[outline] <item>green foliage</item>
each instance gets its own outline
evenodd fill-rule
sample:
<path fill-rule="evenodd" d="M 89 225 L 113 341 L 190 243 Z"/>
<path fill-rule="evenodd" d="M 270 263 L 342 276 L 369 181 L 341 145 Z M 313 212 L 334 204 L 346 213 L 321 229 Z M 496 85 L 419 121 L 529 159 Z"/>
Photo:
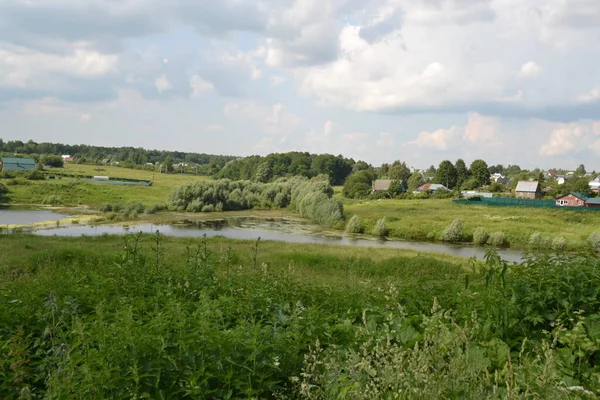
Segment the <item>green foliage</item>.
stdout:
<path fill-rule="evenodd" d="M 476 160 L 471 163 L 469 172 L 471 177 L 474 181 L 476 187 L 479 187 L 487 185 L 490 183 L 490 173 L 486 162 L 482 160 Z"/>
<path fill-rule="evenodd" d="M 420 172 L 414 172 L 409 178 L 407 183 L 408 187 L 407 189 L 410 194 L 425 183 L 423 176 Z"/>
<path fill-rule="evenodd" d="M 447 226 L 441 235 L 440 240 L 448 242 L 459 242 L 462 240 L 463 228 L 463 222 L 459 219 L 455 219 L 451 224 Z"/>
<path fill-rule="evenodd" d="M 586 169 L 584 165 L 582 164 L 581 163 L 575 171 L 575 174 L 582 176 L 586 174 Z"/>
<path fill-rule="evenodd" d="M 7 186 L 0 182 L 0 197 L 3 197 L 1 196 L 9 193 L 9 190 Z"/>
<path fill-rule="evenodd" d="M 456 185 L 460 188 L 463 184 L 469 177 L 469 172 L 463 159 L 458 159 L 455 164 L 454 166 L 456 170 L 457 176 L 457 180 Z"/>
<path fill-rule="evenodd" d="M 392 397 L 414 399 L 595 399 L 600 392 L 600 369 L 597 358 L 600 347 L 600 260 L 592 255 L 537 256 L 512 266 L 490 251 L 484 263 L 472 262 L 468 268 L 421 257 L 345 257 L 333 248 L 286 246 L 202 238 L 194 241 L 166 240 L 158 235 L 68 239 L 9 236 L 0 242 L 0 273 L 4 301 L 0 302 L 0 398 L 178 398 L 383 399 Z M 116 255 L 109 250 L 122 248 Z"/>
<path fill-rule="evenodd" d="M 55 168 L 61 168 L 64 166 L 64 162 L 61 156 L 57 155 L 50 154 L 45 156 L 44 156 L 41 161 L 42 164 L 45 165 Z"/>
<path fill-rule="evenodd" d="M 458 180 L 458 174 L 456 169 L 452 163 L 447 160 L 443 160 L 439 165 L 435 175 L 435 182 L 443 185 L 452 190 L 456 185 Z"/>
<path fill-rule="evenodd" d="M 353 215 L 349 220 L 346 226 L 346 232 L 350 234 L 358 234 L 363 232 L 363 228 L 361 224 L 360 219 L 357 215 Z"/>
<path fill-rule="evenodd" d="M 600 251 L 600 232 L 592 232 L 588 237 L 588 242 L 590 246 L 593 250 L 597 252 Z"/>
<path fill-rule="evenodd" d="M 492 246 L 498 247 L 502 247 L 507 245 L 508 243 L 505 236 L 504 232 L 500 231 L 496 231 L 498 232 L 493 232 L 489 237 L 487 243 Z"/>
<path fill-rule="evenodd" d="M 387 175 L 389 179 L 394 180 L 400 181 L 404 185 L 408 180 L 411 174 L 410 170 L 407 166 L 405 162 L 395 161 L 389 168 Z"/>
<path fill-rule="evenodd" d="M 349 176 L 346 180 L 344 184 L 342 194 L 343 192 L 344 197 L 353 199 L 360 198 L 364 198 L 370 195 L 372 191 L 372 183 L 376 178 L 375 174 L 369 170 L 361 170 Z"/>
<path fill-rule="evenodd" d="M 547 235 L 545 235 L 539 232 L 533 232 L 530 236 L 529 240 L 529 244 L 531 248 L 542 250 L 549 250 L 552 245 L 552 239 Z"/>
<path fill-rule="evenodd" d="M 382 238 L 386 237 L 388 235 L 388 231 L 386 223 L 386 218 L 384 217 L 380 219 L 379 218 L 375 224 L 372 231 L 372 235 L 377 237 Z"/>
<path fill-rule="evenodd" d="M 262 209 L 291 207 L 303 216 L 323 225 L 332 226 L 343 220 L 343 207 L 341 202 L 332 198 L 333 190 L 326 176 L 322 175 L 309 179 L 302 177 L 283 178 L 271 183 L 262 183 L 247 181 L 231 181 L 226 179 L 217 181 L 198 181 L 185 184 L 175 189 L 169 197 L 167 204 L 170 209 L 181 211 L 198 212 L 241 210 L 258 208 Z"/>
<path fill-rule="evenodd" d="M 483 227 L 478 227 L 474 230 L 473 237 L 473 243 L 479 245 L 484 245 L 487 243 L 489 236 L 485 228 Z"/>
<path fill-rule="evenodd" d="M 567 240 L 563 237 L 557 237 L 552 240 L 552 249 L 555 251 L 562 251 L 566 250 L 567 246 Z"/>
<path fill-rule="evenodd" d="M 62 203 L 62 197 L 61 197 L 57 195 L 48 195 L 42 200 L 42 204 L 53 205 L 58 205 Z"/>
<path fill-rule="evenodd" d="M 43 180 L 46 178 L 45 176 L 40 170 L 36 169 L 25 174 L 25 178 L 29 180 Z"/>
<path fill-rule="evenodd" d="M 390 185 L 389 192 L 389 193 L 393 195 L 397 195 L 401 194 L 405 192 L 405 186 L 402 180 L 393 180 Z"/>

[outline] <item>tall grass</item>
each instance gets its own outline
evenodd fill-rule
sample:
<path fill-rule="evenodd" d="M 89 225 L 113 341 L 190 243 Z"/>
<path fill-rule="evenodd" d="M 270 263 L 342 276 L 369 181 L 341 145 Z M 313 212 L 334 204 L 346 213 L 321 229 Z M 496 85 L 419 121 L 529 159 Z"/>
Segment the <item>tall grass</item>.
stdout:
<path fill-rule="evenodd" d="M 1 248 L 18 248 L 19 252 L 0 252 L 0 398 L 13 398 L 329 398 L 516 398 L 596 398 L 600 393 L 600 369 L 597 359 L 600 349 L 600 261 L 592 255 L 535 256 L 518 265 L 509 265 L 490 251 L 484 264 L 472 261 L 462 267 L 424 257 L 364 258 L 317 250 L 309 252 L 280 246 L 265 254 L 265 244 L 202 238 L 183 242 L 156 235 L 78 239 L 7 237 Z M 117 253 L 107 253 L 105 249 L 121 247 Z"/>

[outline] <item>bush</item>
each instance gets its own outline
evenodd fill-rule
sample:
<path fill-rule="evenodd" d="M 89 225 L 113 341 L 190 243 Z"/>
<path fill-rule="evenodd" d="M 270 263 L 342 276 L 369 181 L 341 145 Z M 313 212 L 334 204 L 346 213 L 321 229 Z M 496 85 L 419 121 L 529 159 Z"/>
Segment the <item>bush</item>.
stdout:
<path fill-rule="evenodd" d="M 64 165 L 64 161 L 61 156 L 57 155 L 48 155 L 44 157 L 43 157 L 41 161 L 43 165 L 47 165 L 51 167 L 58 168 L 62 168 Z"/>
<path fill-rule="evenodd" d="M 600 251 L 600 232 L 594 232 L 588 236 L 588 242 L 591 247 L 594 251 Z"/>
<path fill-rule="evenodd" d="M 386 225 L 386 221 L 385 216 L 377 221 L 372 231 L 372 235 L 382 238 L 386 237 L 388 233 L 387 227 Z"/>
<path fill-rule="evenodd" d="M 491 234 L 488 239 L 487 243 L 492 246 L 500 247 L 505 246 L 507 245 L 507 241 L 505 235 L 502 231 L 498 231 Z"/>
<path fill-rule="evenodd" d="M 440 240 L 447 242 L 457 242 L 461 241 L 462 237 L 463 225 L 461 219 L 456 219 L 449 225 L 448 225 L 441 235 Z"/>
<path fill-rule="evenodd" d="M 37 169 L 27 173 L 25 176 L 26 179 L 31 180 L 43 180 L 45 179 L 45 175 L 39 170 L 38 171 Z"/>
<path fill-rule="evenodd" d="M 163 204 L 153 204 L 153 205 L 149 207 L 146 211 L 148 214 L 154 214 L 158 212 L 162 211 L 166 209 L 166 206 Z"/>
<path fill-rule="evenodd" d="M 360 218 L 356 215 L 354 215 L 348 222 L 346 226 L 346 232 L 350 234 L 357 234 L 362 233 L 363 229 L 360 222 Z"/>
<path fill-rule="evenodd" d="M 473 243 L 479 245 L 484 245 L 487 243 L 489 236 L 485 228 L 481 227 L 477 227 L 479 228 L 476 228 L 473 234 Z"/>
<path fill-rule="evenodd" d="M 9 191 L 8 187 L 4 185 L 4 184 L 0 182 L 0 197 L 5 194 L 9 193 Z"/>
<path fill-rule="evenodd" d="M 214 212 L 214 206 L 211 204 L 210 204 L 202 207 L 201 212 L 207 213 L 212 212 Z"/>
<path fill-rule="evenodd" d="M 549 249 L 552 245 L 552 240 L 549 236 L 545 235 L 543 235 L 539 232 L 533 232 L 529 238 L 529 244 L 532 248 L 537 249 L 543 250 L 544 249 Z"/>
<path fill-rule="evenodd" d="M 567 240 L 563 237 L 557 237 L 553 239 L 552 244 L 552 249 L 556 251 L 562 251 L 566 250 L 567 246 Z"/>

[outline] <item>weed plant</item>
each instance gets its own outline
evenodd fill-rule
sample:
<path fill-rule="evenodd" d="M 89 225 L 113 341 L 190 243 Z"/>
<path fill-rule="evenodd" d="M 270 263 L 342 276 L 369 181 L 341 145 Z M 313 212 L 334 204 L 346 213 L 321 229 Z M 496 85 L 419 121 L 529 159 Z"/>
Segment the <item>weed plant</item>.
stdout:
<path fill-rule="evenodd" d="M 462 267 L 422 256 L 399 256 L 383 259 L 347 256 L 324 250 L 307 252 L 298 247 L 276 247 L 260 242 L 227 241 L 219 238 L 183 241 L 155 235 L 69 239 L 5 236 L 0 244 L 0 398 L 136 398 L 423 399 L 438 398 L 483 399 L 552 399 L 597 398 L 600 394 L 600 261 L 592 254 L 530 257 L 520 264 L 508 264 L 491 250 L 483 263 L 471 260 Z M 120 243 L 121 250 L 115 254 L 106 251 Z"/>

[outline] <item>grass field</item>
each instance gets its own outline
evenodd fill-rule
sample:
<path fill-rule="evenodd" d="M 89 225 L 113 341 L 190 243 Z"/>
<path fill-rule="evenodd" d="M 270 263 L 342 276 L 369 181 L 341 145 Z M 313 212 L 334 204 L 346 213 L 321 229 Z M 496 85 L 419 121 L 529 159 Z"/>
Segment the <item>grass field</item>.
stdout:
<path fill-rule="evenodd" d="M 153 180 L 153 185 L 148 187 L 134 186 L 126 186 L 92 183 L 66 178 L 59 180 L 31 181 L 19 180 L 19 184 L 11 185 L 9 180 L 0 180 L 10 188 L 9 203 L 14 204 L 42 204 L 49 201 L 49 195 L 59 199 L 58 205 L 69 206 L 85 205 L 93 207 L 105 203 L 116 203 L 139 202 L 147 206 L 155 204 L 164 204 L 171 191 L 176 187 L 186 182 L 209 179 L 208 177 L 177 174 L 155 174 L 151 171 L 138 170 L 108 166 L 99 168 L 91 165 L 66 164 L 64 168 L 48 170 L 53 172 L 76 175 L 95 175 L 145 180 Z"/>
<path fill-rule="evenodd" d="M 588 247 L 587 238 L 591 232 L 600 231 L 600 212 L 584 211 L 568 211 L 564 210 L 517 207 L 478 206 L 455 204 L 448 200 L 384 200 L 362 201 L 345 199 L 344 204 L 346 216 L 358 215 L 369 232 L 377 220 L 385 216 L 390 236 L 410 240 L 437 240 L 445 228 L 456 218 L 462 220 L 467 238 L 478 227 L 484 227 L 488 233 L 503 231 L 507 236 L 511 247 L 523 248 L 528 246 L 529 238 L 532 233 L 538 231 L 553 237 L 562 236 L 566 238 L 570 249 L 583 249 Z"/>
<path fill-rule="evenodd" d="M 599 260 L 589 257 L 542 258 L 512 268 L 491 255 L 486 264 L 474 269 L 458 260 L 384 249 L 380 250 L 226 240 L 222 238 L 191 240 L 152 236 L 60 238 L 13 235 L 0 238 L 0 398 L 156 398 L 343 399 L 553 399 L 596 398 L 600 393 L 600 318 L 596 315 L 600 300 Z"/>

